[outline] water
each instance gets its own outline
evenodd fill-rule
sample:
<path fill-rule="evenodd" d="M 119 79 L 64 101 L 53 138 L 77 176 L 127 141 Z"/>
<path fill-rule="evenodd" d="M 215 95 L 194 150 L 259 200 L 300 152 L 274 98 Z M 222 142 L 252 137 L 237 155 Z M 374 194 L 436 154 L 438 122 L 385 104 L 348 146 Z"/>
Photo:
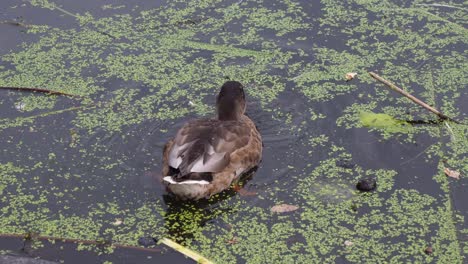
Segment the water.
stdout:
<path fill-rule="evenodd" d="M 0 24 L 0 86 L 39 87 L 81 95 L 84 99 L 0 89 L 1 185 L 0 233 L 16 235 L 34 231 L 41 235 L 80 240 L 102 240 L 135 247 L 140 237 L 170 237 L 218 263 L 317 262 L 353 263 L 368 260 L 461 263 L 466 245 L 466 224 L 459 216 L 466 216 L 466 173 L 467 125 L 450 123 L 451 131 L 443 125 L 415 125 L 408 134 L 362 127 L 358 117 L 361 111 L 385 113 L 403 120 L 435 120 L 434 116 L 371 79 L 366 72 L 375 71 L 450 115 L 466 123 L 465 55 L 466 15 L 461 3 L 453 7 L 417 6 L 401 1 L 364 2 L 320 1 L 245 1 L 183 2 L 55 1 L 61 9 L 10 0 L 0 3 L 0 20 L 19 22 Z M 216 92 L 226 79 L 236 79 L 245 84 L 248 98 L 247 113 L 257 125 L 264 139 L 263 159 L 256 173 L 244 181 L 244 192 L 230 190 L 208 201 L 183 203 L 170 199 L 160 181 L 163 146 L 186 121 L 212 115 Z M 156 246 L 157 253 L 128 248 L 112 250 L 86 246 L 78 252 L 75 243 L 41 241 L 25 251 L 21 239 L 4 237 L 0 238 L 0 249 L 7 253 L 18 253 L 66 263 L 98 262 L 137 263 L 160 261 L 191 262 L 180 254 L 162 245 Z M 358 193 L 355 188 L 358 178 L 377 177 L 377 191 L 367 194 Z M 276 204 L 292 204 L 300 208 L 296 211 L 279 215 L 269 211 Z M 445 165 L 462 173 L 461 180 L 448 179 L 442 172 Z M 345 82 L 344 75 L 349 72 L 359 72 L 355 80 Z M 430 245 L 435 249 L 433 255 L 426 255 L 423 250 Z"/>

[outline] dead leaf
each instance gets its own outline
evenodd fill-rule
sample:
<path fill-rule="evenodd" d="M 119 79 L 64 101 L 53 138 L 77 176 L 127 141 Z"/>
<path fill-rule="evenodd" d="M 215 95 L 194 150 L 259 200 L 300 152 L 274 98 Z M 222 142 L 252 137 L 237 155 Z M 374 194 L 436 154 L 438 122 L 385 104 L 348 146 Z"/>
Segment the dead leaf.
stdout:
<path fill-rule="evenodd" d="M 241 196 L 256 196 L 257 194 L 257 192 L 253 191 L 245 190 L 247 189 L 244 188 L 237 190 L 237 193 Z"/>
<path fill-rule="evenodd" d="M 357 73 L 353 72 L 349 72 L 351 73 L 347 73 L 345 76 L 346 80 L 349 81 L 353 79 L 357 76 Z"/>
<path fill-rule="evenodd" d="M 231 238 L 233 239 L 226 240 L 226 243 L 231 245 L 236 244 L 239 242 L 237 237 L 235 236 L 233 237 Z"/>
<path fill-rule="evenodd" d="M 270 209 L 272 212 L 279 213 L 291 212 L 296 210 L 300 208 L 299 207 L 294 205 L 283 204 L 279 204 L 274 206 Z"/>
<path fill-rule="evenodd" d="M 115 222 L 112 223 L 112 225 L 117 226 L 121 225 L 123 222 L 123 220 L 119 218 L 116 218 Z"/>
<path fill-rule="evenodd" d="M 429 255 L 433 253 L 433 248 L 431 246 L 427 246 L 427 248 L 423 251 L 428 255 Z"/>
<path fill-rule="evenodd" d="M 26 104 L 22 102 L 19 102 L 15 104 L 15 108 L 19 111 L 23 111 L 26 107 Z"/>
<path fill-rule="evenodd" d="M 354 243 L 352 241 L 346 240 L 344 243 L 344 245 L 348 247 L 353 245 Z"/>
<path fill-rule="evenodd" d="M 445 168 L 444 171 L 447 176 L 450 177 L 457 179 L 461 178 L 460 177 L 460 172 L 454 170 L 448 169 L 450 168 Z"/>

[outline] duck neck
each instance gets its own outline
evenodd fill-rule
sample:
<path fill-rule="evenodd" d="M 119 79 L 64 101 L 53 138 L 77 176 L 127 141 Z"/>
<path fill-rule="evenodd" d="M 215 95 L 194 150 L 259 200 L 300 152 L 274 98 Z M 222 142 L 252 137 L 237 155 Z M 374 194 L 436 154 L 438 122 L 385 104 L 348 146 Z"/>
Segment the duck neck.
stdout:
<path fill-rule="evenodd" d="M 241 115 L 241 114 L 238 113 L 234 111 L 226 112 L 224 112 L 218 111 L 218 119 L 222 121 L 232 121 L 239 120 Z"/>
<path fill-rule="evenodd" d="M 240 111 L 240 107 L 237 105 L 233 103 L 221 103 L 223 104 L 218 104 L 217 110 L 218 114 L 218 119 L 222 121 L 237 120 L 239 120 L 243 113 Z"/>

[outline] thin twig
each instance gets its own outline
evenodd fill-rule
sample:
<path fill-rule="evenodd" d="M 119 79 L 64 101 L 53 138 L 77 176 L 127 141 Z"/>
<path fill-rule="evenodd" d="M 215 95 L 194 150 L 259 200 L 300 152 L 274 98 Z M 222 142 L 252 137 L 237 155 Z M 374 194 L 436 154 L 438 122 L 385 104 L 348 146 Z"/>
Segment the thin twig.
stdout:
<path fill-rule="evenodd" d="M 421 6 L 438 7 L 442 7 L 458 9 L 463 10 L 467 10 L 466 8 L 455 6 L 444 4 L 416 4 L 416 6 Z"/>
<path fill-rule="evenodd" d="M 73 97 L 78 98 L 82 96 L 67 93 L 63 92 L 46 89 L 42 88 L 26 87 L 5 87 L 1 86 L 0 89 L 7 89 L 25 91 L 31 91 L 36 92 L 47 93 L 53 95 L 61 95 Z"/>
<path fill-rule="evenodd" d="M 54 3 L 52 3 L 48 5 L 46 3 L 45 7 L 48 8 L 52 9 L 51 10 L 55 9 L 63 13 L 68 15 L 79 19 L 79 16 L 68 11 L 58 6 Z"/>
<path fill-rule="evenodd" d="M 27 234 L 0 234 L 0 237 L 7 238 L 21 238 L 27 240 L 31 240 L 35 239 L 44 241 L 46 240 L 61 241 L 65 243 L 75 243 L 89 245 L 107 246 L 115 248 L 128 249 L 143 251 L 150 252 L 161 252 L 161 250 L 157 248 L 147 248 L 135 246 L 120 244 L 114 244 L 110 242 L 102 241 L 90 240 L 86 240 L 67 238 L 48 236 L 40 236 L 29 233 Z"/>
<path fill-rule="evenodd" d="M 417 155 L 410 159 L 405 161 L 405 162 L 400 163 L 400 165 L 403 165 L 411 162 L 426 152 L 433 144 L 430 144 L 429 146 L 425 148 L 422 152 L 418 153 Z"/>
<path fill-rule="evenodd" d="M 58 6 L 54 3 L 47 3 L 39 6 L 52 10 L 57 10 L 63 13 L 64 14 L 71 16 L 75 18 L 79 21 L 81 17 L 80 15 L 73 14 L 73 13 L 62 8 Z M 116 37 L 109 33 L 103 31 L 97 30 L 93 30 L 99 33 L 107 36 L 112 38 L 113 39 L 117 39 Z M 29 2 L 32 4 L 30 0 Z"/>
<path fill-rule="evenodd" d="M 397 11 L 401 11 L 407 13 L 418 12 L 434 18 L 435 19 L 445 22 L 456 27 L 461 31 L 465 32 L 467 29 L 463 26 L 456 23 L 448 20 L 430 12 L 422 8 L 393 8 L 391 9 L 384 9 L 392 12 Z"/>
<path fill-rule="evenodd" d="M 419 12 L 424 13 L 430 16 L 439 20 L 455 26 L 462 30 L 462 31 L 466 31 L 466 28 L 456 23 L 442 17 L 438 15 L 437 15 L 425 10 L 418 10 Z"/>
<path fill-rule="evenodd" d="M 8 118 L 0 119 L 0 130 L 3 129 L 7 128 L 18 127 L 23 125 L 27 123 L 31 123 L 36 119 L 34 118 L 39 118 L 63 113 L 77 110 L 82 109 L 91 109 L 96 107 L 98 106 L 94 103 L 90 105 L 92 106 L 87 107 L 85 106 L 73 107 L 65 109 L 47 112 L 35 115 L 24 117 L 18 117 L 12 120 Z"/>
<path fill-rule="evenodd" d="M 456 141 L 456 139 L 455 134 L 454 134 L 452 129 L 448 123 L 449 122 L 444 122 L 444 123 L 448 130 L 450 134 L 451 141 Z"/>
<path fill-rule="evenodd" d="M 427 104 L 409 93 L 398 87 L 394 84 L 381 77 L 375 73 L 373 72 L 369 72 L 370 75 L 375 79 L 384 84 L 393 90 L 397 92 L 406 97 L 415 103 L 421 106 L 435 114 L 440 118 L 444 120 L 448 120 L 452 121 L 456 123 L 460 123 L 459 122 L 445 115 L 436 109 L 432 107 Z"/>

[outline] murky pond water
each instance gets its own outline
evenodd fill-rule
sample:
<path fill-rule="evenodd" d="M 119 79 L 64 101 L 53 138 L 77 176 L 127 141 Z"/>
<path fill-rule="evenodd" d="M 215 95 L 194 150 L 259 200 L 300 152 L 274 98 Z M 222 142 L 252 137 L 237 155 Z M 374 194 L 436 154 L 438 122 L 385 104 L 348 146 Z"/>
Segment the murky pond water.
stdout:
<path fill-rule="evenodd" d="M 160 261 L 191 262 L 179 253 L 162 245 L 147 245 L 165 237 L 174 240 L 217 263 L 352 263 L 371 262 L 462 263 L 468 251 L 466 187 L 468 169 L 466 57 L 467 29 L 467 9 L 460 0 L 444 4 L 433 1 L 270 1 L 253 0 L 235 1 L 103 1 L 3 0 L 0 4 L 0 86 L 50 89 L 77 96 L 53 95 L 7 89 L 0 89 L 0 253 L 23 254 L 66 263 L 100 262 L 139 263 Z M 263 160 L 256 172 L 245 180 L 242 191 L 229 190 L 207 201 L 184 203 L 170 199 L 160 182 L 163 146 L 187 120 L 214 115 L 214 100 L 220 85 L 230 78 L 245 84 L 248 100 L 247 113 L 256 123 L 264 139 Z M 460 122 L 435 122 L 435 116 L 372 79 L 367 71 L 374 71 Z M 402 122 L 410 121 L 414 124 L 401 128 L 364 125 L 360 119 L 363 114 L 382 113 Z M 377 190 L 361 194 L 355 187 L 358 180 L 367 177 L 377 179 Z M 280 204 L 294 205 L 299 209 L 286 213 L 271 212 L 270 208 Z M 445 168 L 460 172 L 460 179 L 449 178 L 444 173 Z M 348 83 L 344 75 L 353 71 L 359 74 Z M 35 233 L 25 246 L 21 235 Z M 65 239 L 52 244 L 51 237 Z"/>

